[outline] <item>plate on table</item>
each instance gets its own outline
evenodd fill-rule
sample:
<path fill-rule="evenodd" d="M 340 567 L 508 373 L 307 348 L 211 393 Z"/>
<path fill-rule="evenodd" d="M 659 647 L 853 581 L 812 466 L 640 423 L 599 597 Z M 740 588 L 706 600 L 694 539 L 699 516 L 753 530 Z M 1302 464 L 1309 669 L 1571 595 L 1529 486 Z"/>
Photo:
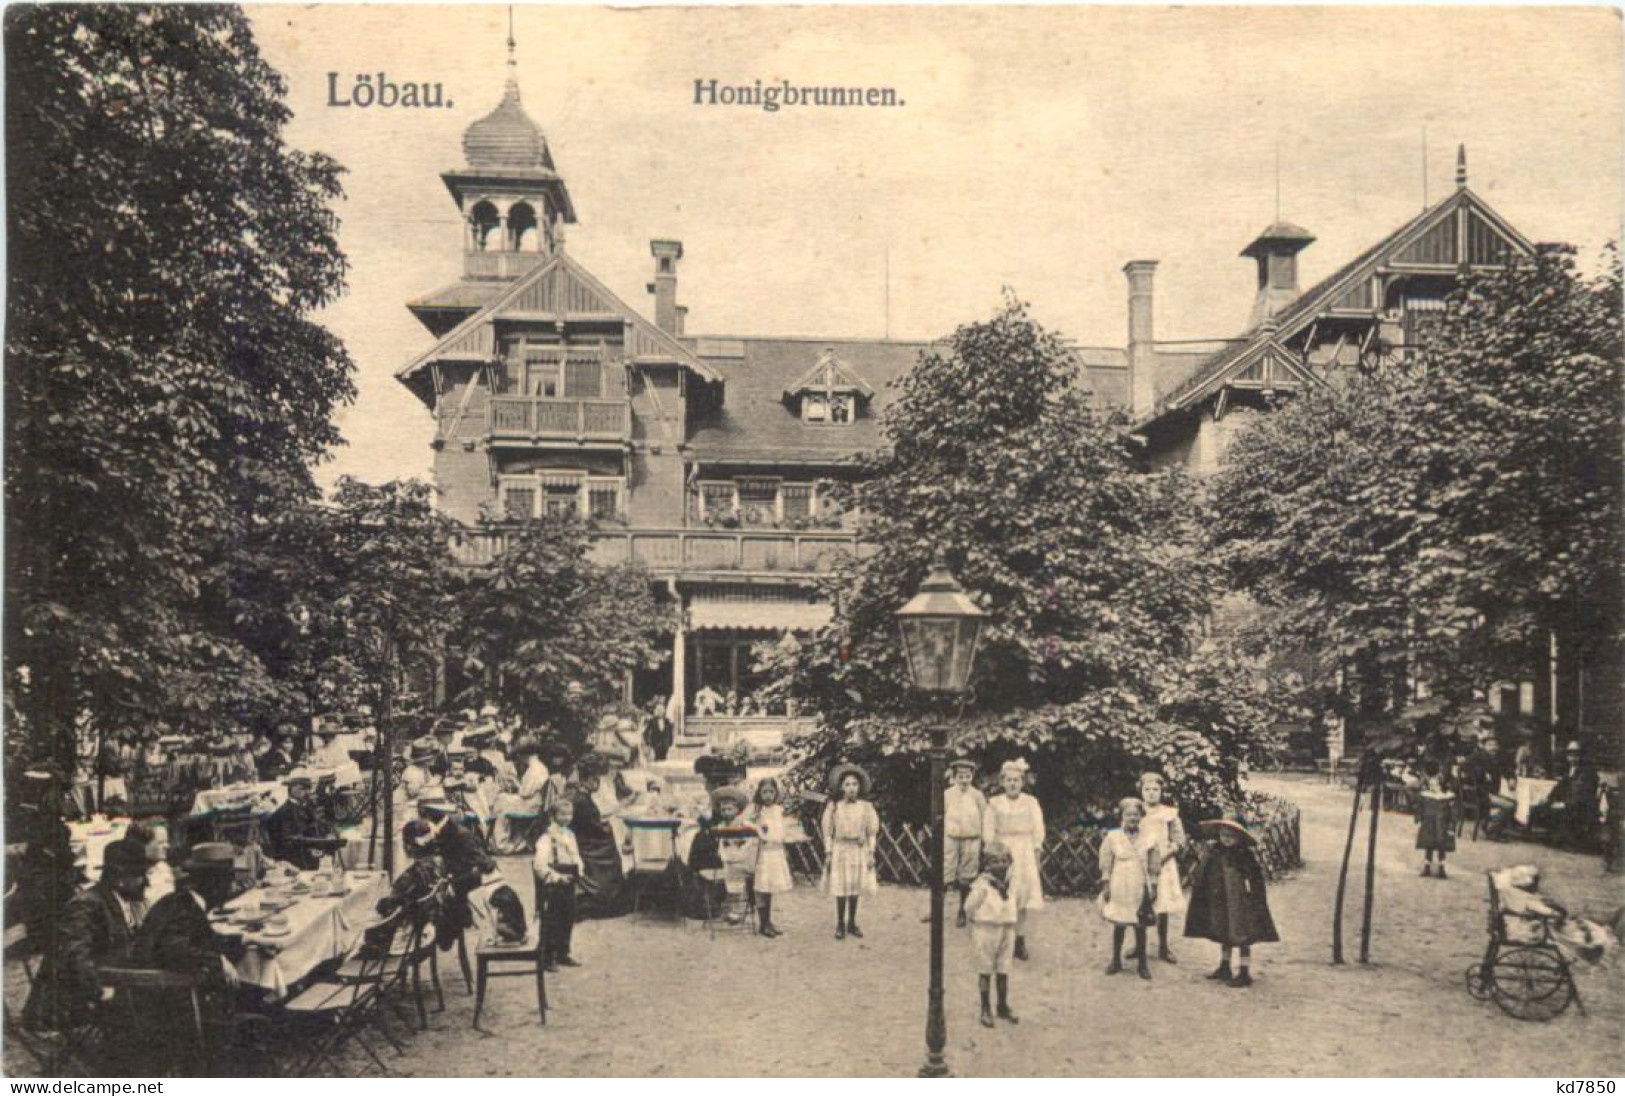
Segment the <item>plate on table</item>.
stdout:
<path fill-rule="evenodd" d="M 268 926 L 257 933 L 260 937 L 265 938 L 273 939 L 286 937 L 290 935 L 292 931 L 291 926 L 287 925 L 280 926 Z"/>

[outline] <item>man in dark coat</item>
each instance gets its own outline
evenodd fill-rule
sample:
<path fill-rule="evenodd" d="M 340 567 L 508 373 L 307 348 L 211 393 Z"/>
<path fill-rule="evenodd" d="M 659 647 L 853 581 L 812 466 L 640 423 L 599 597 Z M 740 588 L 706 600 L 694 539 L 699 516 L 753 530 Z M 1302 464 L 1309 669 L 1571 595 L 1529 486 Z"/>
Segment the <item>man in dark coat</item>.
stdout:
<path fill-rule="evenodd" d="M 1501 783 L 1513 779 L 1515 771 L 1511 757 L 1501 752 L 1496 737 L 1486 734 L 1467 762 L 1466 771 L 1468 785 L 1475 805 L 1475 818 L 1472 837 L 1476 840 L 1480 832 L 1491 838 L 1498 836 L 1506 818 L 1514 807 L 1513 801 L 1500 794 Z"/>
<path fill-rule="evenodd" d="M 468 895 L 481 886 L 485 876 L 497 870 L 497 864 L 487 851 L 482 841 L 458 822 L 455 815 L 462 809 L 445 799 L 420 800 L 418 809 L 433 831 L 430 849 L 444 867 L 451 893 L 451 903 L 457 927 L 461 930 L 473 925 L 474 916 Z M 442 946 L 450 946 L 451 940 L 441 939 Z"/>
<path fill-rule="evenodd" d="M 110 997 L 112 991 L 101 986 L 99 968 L 128 963 L 145 890 L 148 865 L 145 847 L 127 838 L 111 843 L 105 850 L 101 877 L 96 884 L 74 896 L 67 904 L 56 929 L 55 950 L 47 954 L 42 969 L 31 990 L 24 1014 L 31 1025 L 58 1030 L 86 1022 L 99 1004 Z"/>
<path fill-rule="evenodd" d="M 310 846 L 309 840 L 334 837 L 334 830 L 311 803 L 312 782 L 308 777 L 298 776 L 287 779 L 288 797 L 267 820 L 265 826 L 270 856 L 305 870 L 314 870 L 320 867 L 320 853 Z"/>
<path fill-rule="evenodd" d="M 1578 741 L 1570 741 L 1567 745 L 1563 770 L 1549 800 L 1560 841 L 1567 847 L 1581 851 L 1589 851 L 1597 819 L 1600 783 L 1597 772 L 1586 757 Z"/>
<path fill-rule="evenodd" d="M 232 895 L 235 873 L 235 851 L 229 843 L 204 843 L 192 847 L 176 890 L 158 901 L 149 911 L 135 938 L 132 957 L 134 966 L 194 975 L 202 985 L 215 988 L 236 987 L 237 973 L 224 951 L 222 938 L 213 931 L 207 912 L 225 903 Z"/>
<path fill-rule="evenodd" d="M 643 732 L 643 740 L 655 761 L 665 761 L 674 740 L 674 729 L 672 721 L 667 713 L 665 699 L 658 695 L 652 700 L 644 719 Z"/>

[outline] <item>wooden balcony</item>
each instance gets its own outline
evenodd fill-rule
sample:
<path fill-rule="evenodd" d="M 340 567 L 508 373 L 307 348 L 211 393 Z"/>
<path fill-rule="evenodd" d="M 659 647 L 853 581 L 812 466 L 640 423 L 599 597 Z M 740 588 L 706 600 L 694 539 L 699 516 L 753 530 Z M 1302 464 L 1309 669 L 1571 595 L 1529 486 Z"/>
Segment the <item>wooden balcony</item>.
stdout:
<path fill-rule="evenodd" d="M 630 401 L 625 399 L 565 399 L 529 396 L 495 396 L 490 399 L 488 431 L 492 444 L 532 445 L 560 441 L 582 444 L 593 442 L 617 444 L 629 442 L 631 438 Z"/>
<path fill-rule="evenodd" d="M 547 261 L 550 256 L 536 252 L 471 251 L 465 253 L 465 271 L 467 276 L 475 278 L 516 278 Z"/>
<path fill-rule="evenodd" d="M 829 571 L 842 551 L 868 555 L 853 533 L 842 531 L 728 531 L 708 529 L 636 529 L 599 530 L 592 533 L 591 559 L 600 565 L 637 564 L 660 576 L 697 576 L 789 578 Z M 506 549 L 508 539 L 516 533 L 513 526 L 487 526 L 462 530 L 452 538 L 452 553 L 459 564 L 471 567 L 489 567 Z"/>

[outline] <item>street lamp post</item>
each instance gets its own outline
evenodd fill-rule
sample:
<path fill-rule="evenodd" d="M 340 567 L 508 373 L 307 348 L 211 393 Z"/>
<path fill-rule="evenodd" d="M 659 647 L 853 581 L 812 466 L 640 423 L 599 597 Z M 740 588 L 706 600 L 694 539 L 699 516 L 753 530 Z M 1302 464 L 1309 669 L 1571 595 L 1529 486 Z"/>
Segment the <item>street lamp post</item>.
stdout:
<path fill-rule="evenodd" d="M 945 557 L 939 552 L 920 591 L 895 613 L 911 680 L 918 693 L 949 699 L 962 698 L 967 691 L 984 614 L 947 569 Z M 932 834 L 931 849 L 930 965 L 926 1033 L 927 1057 L 918 1074 L 923 1077 L 946 1077 L 951 1072 L 943 1054 L 946 1040 L 943 977 L 945 870 L 944 783 L 948 749 L 946 726 L 939 721 L 931 730 L 930 765 Z"/>

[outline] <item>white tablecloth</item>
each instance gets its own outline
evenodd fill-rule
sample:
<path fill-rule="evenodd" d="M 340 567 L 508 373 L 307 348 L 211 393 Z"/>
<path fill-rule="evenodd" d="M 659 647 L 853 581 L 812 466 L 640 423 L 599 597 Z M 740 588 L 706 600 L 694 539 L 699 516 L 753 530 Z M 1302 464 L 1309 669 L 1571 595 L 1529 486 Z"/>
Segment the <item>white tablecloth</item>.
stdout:
<path fill-rule="evenodd" d="M 287 798 L 287 788 L 279 781 L 231 784 L 198 792 L 194 799 L 190 812 L 193 817 L 208 815 L 216 811 L 251 809 L 256 815 L 265 816 L 274 812 Z"/>
<path fill-rule="evenodd" d="M 100 877 L 105 850 L 108 845 L 124 836 L 129 826 L 128 819 L 109 820 L 69 823 L 70 843 L 77 860 L 82 860 L 82 869 L 88 882 L 96 882 Z"/>
<path fill-rule="evenodd" d="M 375 905 L 388 891 L 388 881 L 383 872 L 348 872 L 349 893 L 341 897 L 305 896 L 281 913 L 288 919 L 288 935 L 270 937 L 262 933 L 244 935 L 245 955 L 235 963 L 243 984 L 264 988 L 279 998 L 286 994 L 289 986 L 310 974 L 321 963 L 344 955 L 366 927 L 376 919 Z M 239 909 L 252 895 L 265 896 L 263 887 L 228 902 L 227 909 Z M 233 928 L 228 923 L 216 924 L 217 932 Z M 300 876 L 308 881 L 309 873 Z"/>
<path fill-rule="evenodd" d="M 265 816 L 274 812 L 289 797 L 284 780 L 231 784 L 198 792 L 194 799 L 190 812 L 193 817 L 209 814 L 218 810 L 233 810 L 251 808 L 256 815 Z M 336 787 L 344 787 L 362 783 L 365 777 L 355 762 L 331 768 L 313 767 L 297 769 L 289 774 L 307 777 L 315 783 L 332 776 Z"/>
<path fill-rule="evenodd" d="M 1514 817 L 1519 824 L 1525 826 L 1529 824 L 1532 808 L 1546 803 L 1559 781 L 1529 777 L 1522 777 L 1517 780 L 1517 786 L 1515 791 L 1508 789 L 1505 780 L 1502 784 L 1502 795 L 1515 800 L 1516 808 Z"/>

